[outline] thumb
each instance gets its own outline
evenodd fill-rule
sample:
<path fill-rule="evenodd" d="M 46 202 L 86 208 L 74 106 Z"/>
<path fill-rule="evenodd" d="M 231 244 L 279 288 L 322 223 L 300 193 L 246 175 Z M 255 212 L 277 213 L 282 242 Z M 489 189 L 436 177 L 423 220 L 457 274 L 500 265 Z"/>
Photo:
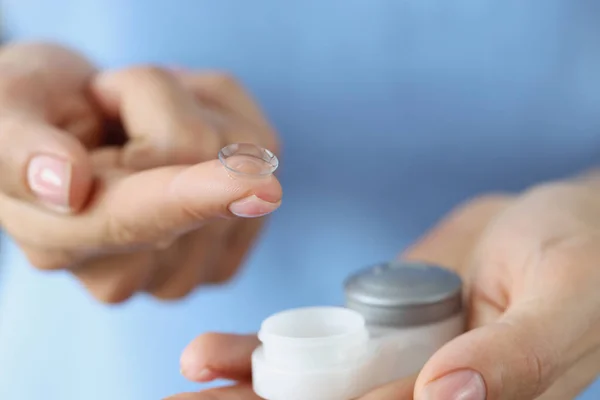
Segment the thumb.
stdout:
<path fill-rule="evenodd" d="M 31 118 L 5 117 L 0 119 L 0 192 L 10 197 L 61 213 L 77 212 L 84 206 L 90 192 L 93 180 L 91 165 L 87 152 L 81 143 L 73 137 L 39 119 Z"/>
<path fill-rule="evenodd" d="M 565 306 L 550 306 L 547 300 L 540 299 L 511 307 L 498 321 L 473 330 L 453 340 L 437 352 L 429 361 L 419 376 L 415 389 L 416 399 L 445 399 L 479 400 L 492 399 L 506 400 L 523 399 L 534 399 L 545 391 L 562 371 L 564 371 L 582 349 L 576 350 L 573 346 L 574 339 L 581 337 L 584 324 L 569 324 L 564 321 L 575 316 L 562 314 Z"/>

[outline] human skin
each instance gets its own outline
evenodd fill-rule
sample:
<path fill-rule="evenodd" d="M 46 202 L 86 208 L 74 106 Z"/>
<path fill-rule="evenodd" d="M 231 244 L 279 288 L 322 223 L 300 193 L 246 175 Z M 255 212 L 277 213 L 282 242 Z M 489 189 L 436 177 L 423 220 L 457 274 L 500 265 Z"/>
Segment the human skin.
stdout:
<path fill-rule="evenodd" d="M 99 300 L 115 304 L 143 291 L 168 300 L 184 296 L 199 285 L 225 281 L 234 274 L 261 227 L 262 217 L 278 208 L 283 193 L 275 176 L 259 180 L 233 180 L 213 157 L 223 145 L 235 142 L 250 142 L 277 151 L 276 137 L 253 100 L 234 79 L 218 73 L 196 72 L 171 72 L 155 67 L 135 67 L 117 71 L 99 72 L 78 53 L 54 45 L 25 43 L 0 49 L 0 224 L 13 237 L 35 267 L 45 270 L 67 269 Z M 583 178 L 543 184 L 516 195 L 488 195 L 476 198 L 454 211 L 400 257 L 433 262 L 458 271 L 465 280 L 470 330 L 440 349 L 419 374 L 377 389 L 363 398 L 372 400 L 403 399 L 571 399 L 593 381 L 600 370 L 600 295 L 596 294 L 600 283 L 600 233 L 600 178 L 595 172 Z M 202 400 L 255 399 L 250 386 L 250 355 L 258 343 L 256 337 L 210 333 L 198 337 L 182 355 L 182 373 L 191 380 L 203 382 L 225 377 L 239 381 L 232 387 L 178 395 L 174 399 Z M 115 135 L 104 127 L 116 120 L 124 127 Z M 47 168 L 63 181 L 43 179 Z"/>
<path fill-rule="evenodd" d="M 238 82 L 223 73 L 168 70 L 153 66 L 139 66 L 113 71 L 98 71 L 81 54 L 57 45 L 40 43 L 16 43 L 0 48 L 0 225 L 21 248 L 33 266 L 43 270 L 66 270 L 72 273 L 97 300 L 108 303 L 121 303 L 140 291 L 164 299 L 181 298 L 199 286 L 224 282 L 235 273 L 259 233 L 265 215 L 279 208 L 283 189 L 273 175 L 259 179 L 234 178 L 215 158 L 222 147 L 232 143 L 252 143 L 278 153 L 277 138 L 254 101 Z"/>
<path fill-rule="evenodd" d="M 591 173 L 581 178 L 539 185 L 523 193 L 514 195 L 486 195 L 470 201 L 453 211 L 427 234 L 402 254 L 401 258 L 433 262 L 456 271 L 464 278 L 468 313 L 468 331 L 441 348 L 428 362 L 419 374 L 376 389 L 360 400 L 484 400 L 572 399 L 593 382 L 600 372 L 600 282 L 600 174 Z M 181 361 L 182 374 L 192 381 L 205 382 L 220 378 L 237 380 L 234 386 L 175 396 L 169 400 L 254 400 L 250 382 L 250 354 L 259 343 L 254 335 L 245 336 L 211 333 L 198 337 L 184 351 Z"/>

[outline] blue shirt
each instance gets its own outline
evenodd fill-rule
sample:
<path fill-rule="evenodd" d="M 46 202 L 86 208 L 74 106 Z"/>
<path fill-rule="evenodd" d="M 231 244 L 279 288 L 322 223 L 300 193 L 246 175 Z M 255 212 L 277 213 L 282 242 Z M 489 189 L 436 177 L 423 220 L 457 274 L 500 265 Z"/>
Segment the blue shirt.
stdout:
<path fill-rule="evenodd" d="M 179 376 L 178 361 L 181 350 L 194 336 L 207 331 L 253 332 L 271 312 L 302 305 L 342 303 L 341 281 L 356 268 L 393 257 L 458 202 L 488 190 L 519 190 L 538 182 L 576 173 L 598 161 L 600 149 L 600 11 L 599 2 L 566 0 L 329 0 L 280 1 L 210 0 L 146 1 L 140 0 L 1 0 L 4 29 L 9 39 L 52 39 L 80 48 L 101 66 L 114 67 L 147 62 L 226 70 L 237 75 L 255 95 L 283 137 L 286 156 L 282 168 L 285 199 L 240 275 L 227 286 L 201 290 L 181 302 L 164 304 L 142 296 L 122 306 L 110 308 L 96 304 L 68 274 L 45 274 L 32 270 L 9 239 L 2 241 L 0 287 L 0 399 L 150 399 L 199 388 Z M 600 390 L 592 388 L 585 399 L 598 398 Z"/>

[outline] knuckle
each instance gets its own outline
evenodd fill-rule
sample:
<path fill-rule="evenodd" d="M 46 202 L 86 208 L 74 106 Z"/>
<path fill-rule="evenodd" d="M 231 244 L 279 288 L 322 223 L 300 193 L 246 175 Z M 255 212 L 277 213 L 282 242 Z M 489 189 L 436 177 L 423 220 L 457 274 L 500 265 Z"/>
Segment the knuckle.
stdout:
<path fill-rule="evenodd" d="M 209 77 L 209 81 L 211 85 L 215 90 L 224 92 L 228 92 L 231 90 L 238 90 L 241 86 L 237 78 L 231 74 L 226 72 L 218 72 L 210 75 Z"/>
<path fill-rule="evenodd" d="M 438 226 L 438 230 L 453 232 L 457 230 L 474 235 L 480 234 L 492 219 L 511 204 L 513 197 L 501 194 L 489 194 L 472 199 L 457 206 L 447 215 Z"/>
<path fill-rule="evenodd" d="M 553 348 L 549 341 L 545 340 L 538 335 L 529 335 L 533 331 L 543 331 L 543 327 L 535 325 L 531 325 L 528 330 L 518 329 L 516 321 L 511 322 L 505 321 L 504 324 L 511 339 L 510 341 L 511 351 L 515 358 L 514 363 L 509 365 L 516 369 L 507 375 L 519 380 L 517 386 L 531 398 L 535 397 L 541 394 L 549 387 L 552 382 L 559 365 L 559 355 Z M 505 382 L 507 385 L 516 383 L 518 382 Z"/>
<path fill-rule="evenodd" d="M 196 288 L 195 279 L 183 270 L 178 270 L 172 259 L 167 262 L 159 262 L 157 268 L 150 286 L 147 287 L 147 291 L 154 297 L 161 300 L 166 301 L 178 300 L 186 297 Z M 178 250 L 174 248 L 170 251 L 174 254 L 180 254 Z"/>
<path fill-rule="evenodd" d="M 109 214 L 105 220 L 104 237 L 105 244 L 111 245 L 126 246 L 136 245 L 141 243 L 140 233 L 129 224 L 123 221 L 123 218 L 116 216 L 113 214 Z"/>
<path fill-rule="evenodd" d="M 193 291 L 194 287 L 185 286 L 181 285 L 181 286 L 168 285 L 163 287 L 158 288 L 152 292 L 152 296 L 160 300 L 166 301 L 170 301 L 179 300 L 184 298 L 188 296 Z"/>
<path fill-rule="evenodd" d="M 222 284 L 226 283 L 230 281 L 237 275 L 238 271 L 238 264 L 236 263 L 230 262 L 229 265 L 223 265 L 222 267 L 216 268 L 216 274 L 209 279 L 207 283 L 212 284 Z M 241 261 L 240 259 L 235 261 Z"/>
<path fill-rule="evenodd" d="M 451 217 L 460 218 L 466 214 L 470 214 L 491 213 L 502 209 L 514 199 L 514 197 L 510 195 L 501 193 L 490 193 L 476 197 L 458 205 L 450 214 Z"/>
<path fill-rule="evenodd" d="M 579 186 L 575 183 L 566 181 L 560 181 L 558 182 L 548 182 L 539 184 L 534 186 L 530 188 L 524 192 L 524 198 L 530 198 L 536 200 L 542 198 L 546 198 L 549 196 L 554 197 L 563 193 L 570 193 L 573 188 Z"/>
<path fill-rule="evenodd" d="M 193 164 L 217 159 L 219 151 L 221 147 L 216 145 L 215 147 L 205 148 L 200 148 L 196 150 L 188 156 L 189 160 L 188 164 Z"/>
<path fill-rule="evenodd" d="M 143 65 L 141 66 L 136 66 L 117 71 L 111 76 L 110 81 L 117 85 L 122 85 L 125 87 L 129 87 L 134 89 L 141 86 L 150 87 L 154 87 L 161 86 L 166 81 L 171 81 L 176 78 L 166 70 L 160 67 L 152 65 Z"/>
<path fill-rule="evenodd" d="M 135 294 L 137 290 L 139 279 L 137 279 L 125 270 L 103 276 L 91 276 L 83 277 L 74 271 L 74 273 L 85 286 L 90 294 L 99 302 L 103 304 L 118 304 L 123 303 L 131 298 Z"/>
<path fill-rule="evenodd" d="M 176 132 L 182 132 L 187 134 L 181 136 L 186 137 L 196 138 L 204 136 L 208 133 L 216 135 L 215 129 L 203 118 L 196 114 L 192 114 L 185 118 L 180 118 L 174 119 L 171 123 L 173 124 L 172 129 L 176 129 Z"/>
<path fill-rule="evenodd" d="M 206 143 L 202 140 L 197 140 L 190 143 L 182 143 L 174 149 L 169 157 L 170 162 L 173 164 L 186 164 L 191 165 L 207 161 L 216 159 L 221 146 L 213 144 L 210 140 Z"/>
<path fill-rule="evenodd" d="M 215 159 L 219 149 L 218 146 L 214 148 L 212 146 L 210 149 L 206 148 L 202 148 L 197 150 L 195 153 L 195 158 L 199 161 L 201 162 L 210 160 Z"/>
<path fill-rule="evenodd" d="M 196 221 L 196 227 L 199 228 L 206 224 L 206 222 L 209 218 L 220 210 L 219 208 L 215 207 L 204 207 L 196 205 L 192 202 L 188 201 L 182 196 L 177 196 L 178 201 L 180 201 L 182 215 L 192 221 Z M 222 214 L 226 215 L 225 213 Z"/>
<path fill-rule="evenodd" d="M 553 353 L 551 351 L 547 351 L 544 347 L 538 344 L 537 346 L 528 346 L 522 348 L 522 376 L 529 384 L 530 390 L 532 395 L 538 395 L 542 393 L 547 389 L 549 378 L 554 372 L 554 365 L 555 365 Z"/>
<path fill-rule="evenodd" d="M 244 92 L 243 86 L 237 78 L 231 74 L 218 71 L 220 72 L 213 72 L 202 74 L 202 90 L 209 98 L 211 97 L 225 103 L 233 96 L 237 96 L 242 92 Z"/>
<path fill-rule="evenodd" d="M 216 129 L 201 118 L 194 117 L 174 121 L 176 125 L 173 128 L 175 132 L 180 132 L 184 133 L 174 140 L 179 140 L 178 145 L 183 146 L 192 151 L 199 156 L 207 157 L 204 159 L 211 159 L 215 158 L 217 153 L 223 145 L 222 139 Z"/>
<path fill-rule="evenodd" d="M 537 250 L 538 268 L 544 268 L 544 273 L 539 274 L 540 278 L 539 284 L 545 285 L 554 290 L 577 293 L 585 290 L 600 283 L 600 274 L 589 274 L 587 266 L 595 263 L 600 256 L 598 245 L 600 238 L 597 234 L 589 232 L 584 232 L 571 235 L 566 234 L 550 237 L 541 242 Z"/>
<path fill-rule="evenodd" d="M 585 199 L 595 198 L 595 189 L 576 181 L 558 181 L 554 182 L 544 183 L 533 187 L 523 193 L 522 199 L 522 203 L 547 212 L 561 212 L 560 208 L 561 202 L 569 202 L 576 198 L 585 203 Z"/>
<path fill-rule="evenodd" d="M 55 271 L 67 269 L 72 266 L 72 261 L 66 255 L 57 253 L 30 251 L 26 251 L 26 256 L 31 266 L 38 270 L 45 271 Z"/>
<path fill-rule="evenodd" d="M 153 65 L 144 65 L 130 68 L 123 71 L 124 77 L 129 78 L 133 81 L 148 81 L 165 80 L 169 80 L 174 79 L 171 73 L 161 67 Z"/>
<path fill-rule="evenodd" d="M 46 259 L 34 258 L 28 257 L 30 264 L 36 269 L 43 271 L 52 271 L 61 270 L 66 268 L 65 264 L 64 264 L 57 260 L 53 259 Z"/>
<path fill-rule="evenodd" d="M 74 276 L 82 283 L 91 296 L 101 303 L 108 304 L 118 304 L 126 301 L 142 290 L 144 283 L 148 281 L 150 270 L 149 265 L 152 253 L 148 252 L 121 252 L 118 254 L 93 258 L 84 262 L 77 268 L 71 271 Z"/>
<path fill-rule="evenodd" d="M 91 293 L 94 298 L 98 301 L 103 304 L 111 305 L 120 304 L 125 302 L 131 298 L 135 292 L 118 286 L 114 286 L 99 290 L 92 290 Z"/>

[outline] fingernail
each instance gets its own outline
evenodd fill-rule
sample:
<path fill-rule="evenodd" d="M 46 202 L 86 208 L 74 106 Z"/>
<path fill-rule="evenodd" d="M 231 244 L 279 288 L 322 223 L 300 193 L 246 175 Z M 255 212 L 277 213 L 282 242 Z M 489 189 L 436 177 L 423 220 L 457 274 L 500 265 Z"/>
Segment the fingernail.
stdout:
<path fill-rule="evenodd" d="M 425 400 L 486 400 L 486 390 L 484 380 L 480 374 L 471 370 L 463 370 L 454 372 L 432 382 L 425 386 L 422 399 Z"/>
<path fill-rule="evenodd" d="M 72 165 L 68 161 L 46 155 L 39 155 L 32 158 L 28 166 L 27 175 L 28 184 L 33 193 L 38 197 L 38 199 L 51 208 L 61 212 L 66 212 L 70 211 L 69 198 L 72 169 Z"/>
<path fill-rule="evenodd" d="M 272 203 L 261 199 L 255 195 L 253 195 L 229 204 L 229 210 L 236 216 L 248 218 L 264 216 L 276 210 L 280 206 L 280 202 Z"/>

